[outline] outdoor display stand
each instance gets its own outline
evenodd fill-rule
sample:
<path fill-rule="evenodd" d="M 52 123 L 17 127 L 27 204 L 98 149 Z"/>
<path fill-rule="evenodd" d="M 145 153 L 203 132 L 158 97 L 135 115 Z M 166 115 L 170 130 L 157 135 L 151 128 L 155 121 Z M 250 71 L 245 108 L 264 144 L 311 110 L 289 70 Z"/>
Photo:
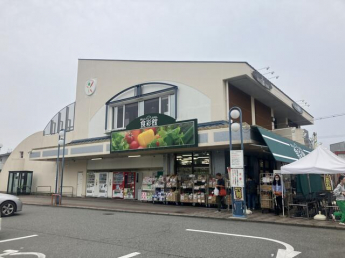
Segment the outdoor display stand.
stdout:
<path fill-rule="evenodd" d="M 262 212 L 269 211 L 274 209 L 274 201 L 272 189 L 273 178 L 273 174 L 271 173 L 261 173 L 260 176 L 260 201 Z"/>
<path fill-rule="evenodd" d="M 159 176 L 155 181 L 153 186 L 154 190 L 154 194 L 152 198 L 153 203 L 157 202 L 164 203 L 165 203 L 166 199 L 165 184 L 165 177 L 161 176 Z"/>
<path fill-rule="evenodd" d="M 153 186 L 154 182 L 154 178 L 150 177 L 144 177 L 143 179 L 141 193 L 141 201 L 151 202 L 152 200 L 153 193 L 154 191 Z"/>
<path fill-rule="evenodd" d="M 182 206 L 185 203 L 192 203 L 193 205 L 193 198 L 194 190 L 193 192 L 194 184 L 194 179 L 195 175 L 191 174 L 190 175 L 186 174 L 187 175 L 182 175 L 180 181 L 181 182 L 180 189 L 180 201 Z"/>
<path fill-rule="evenodd" d="M 210 205 L 216 205 L 216 197 L 213 193 L 214 190 L 217 182 L 217 179 L 215 178 L 209 177 L 208 181 L 207 198 L 207 206 L 210 207 L 212 206 Z"/>
<path fill-rule="evenodd" d="M 171 203 L 175 203 L 177 206 L 180 200 L 180 194 L 178 190 L 179 182 L 178 177 L 175 175 L 171 175 L 173 176 L 167 176 L 166 179 L 166 188 L 165 186 L 166 192 L 166 202 L 167 204 Z"/>

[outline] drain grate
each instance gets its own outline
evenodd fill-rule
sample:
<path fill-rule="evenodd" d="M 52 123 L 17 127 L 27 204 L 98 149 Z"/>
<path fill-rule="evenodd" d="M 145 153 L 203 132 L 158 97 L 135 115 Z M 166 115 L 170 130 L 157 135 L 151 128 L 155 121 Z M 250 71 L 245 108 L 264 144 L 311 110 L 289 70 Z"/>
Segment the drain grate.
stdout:
<path fill-rule="evenodd" d="M 114 213 L 103 213 L 103 215 L 114 215 Z"/>

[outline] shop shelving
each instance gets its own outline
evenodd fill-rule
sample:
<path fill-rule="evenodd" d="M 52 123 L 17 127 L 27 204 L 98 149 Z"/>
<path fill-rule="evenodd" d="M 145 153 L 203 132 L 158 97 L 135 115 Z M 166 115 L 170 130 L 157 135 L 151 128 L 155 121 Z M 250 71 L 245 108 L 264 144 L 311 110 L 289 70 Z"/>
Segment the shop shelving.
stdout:
<path fill-rule="evenodd" d="M 261 173 L 260 176 L 260 198 L 261 208 L 263 212 L 266 210 L 273 210 L 274 208 L 274 202 L 272 189 L 273 177 L 273 173 Z"/>
<path fill-rule="evenodd" d="M 155 178 L 151 177 L 144 177 L 142 185 L 141 194 L 141 200 L 144 201 L 151 202 L 154 190 L 153 186 Z"/>

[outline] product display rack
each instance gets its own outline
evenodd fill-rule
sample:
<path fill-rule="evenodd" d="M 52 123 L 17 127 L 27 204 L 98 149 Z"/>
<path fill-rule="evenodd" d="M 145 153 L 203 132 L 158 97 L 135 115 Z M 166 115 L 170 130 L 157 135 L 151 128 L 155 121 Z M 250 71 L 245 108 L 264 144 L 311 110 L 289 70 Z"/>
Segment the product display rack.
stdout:
<path fill-rule="evenodd" d="M 185 203 L 189 203 L 193 204 L 193 193 L 194 181 L 195 175 L 191 174 L 184 174 L 180 176 L 180 201 L 181 205 L 184 205 Z"/>
<path fill-rule="evenodd" d="M 152 202 L 155 203 L 155 202 L 164 203 L 166 202 L 166 198 L 165 183 L 165 177 L 163 176 L 159 176 L 158 179 L 157 177 L 153 186 L 154 192 L 154 194 L 152 198 Z"/>
<path fill-rule="evenodd" d="M 150 202 L 152 202 L 153 199 L 152 198 L 154 191 L 155 191 L 153 187 L 154 183 L 154 178 L 150 177 L 145 177 L 143 180 L 141 192 L 141 201 Z"/>
<path fill-rule="evenodd" d="M 166 182 L 165 186 L 166 194 L 166 204 L 173 203 L 177 205 L 178 205 L 180 201 L 179 182 L 178 177 L 175 175 L 171 175 L 173 176 L 166 176 Z"/>
<path fill-rule="evenodd" d="M 208 184 L 208 175 L 202 174 L 198 174 L 200 175 L 195 175 L 193 182 L 193 205 L 200 204 L 198 205 L 203 205 L 207 206 L 207 202 Z"/>
<path fill-rule="evenodd" d="M 274 209 L 274 201 L 272 189 L 273 177 L 273 173 L 261 173 L 260 176 L 260 200 L 262 212 L 272 210 Z"/>

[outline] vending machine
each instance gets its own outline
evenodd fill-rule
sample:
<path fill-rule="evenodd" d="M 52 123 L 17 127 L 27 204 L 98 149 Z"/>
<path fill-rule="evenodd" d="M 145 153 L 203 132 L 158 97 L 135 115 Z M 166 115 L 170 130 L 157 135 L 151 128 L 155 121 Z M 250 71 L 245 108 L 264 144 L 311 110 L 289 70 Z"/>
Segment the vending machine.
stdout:
<path fill-rule="evenodd" d="M 124 199 L 135 199 L 135 188 L 136 176 L 136 172 L 124 172 Z"/>
<path fill-rule="evenodd" d="M 124 182 L 125 184 L 124 176 L 124 172 L 114 172 L 113 175 L 113 189 L 112 187 L 113 192 L 112 197 L 115 198 L 119 198 L 123 199 L 124 197 Z"/>

